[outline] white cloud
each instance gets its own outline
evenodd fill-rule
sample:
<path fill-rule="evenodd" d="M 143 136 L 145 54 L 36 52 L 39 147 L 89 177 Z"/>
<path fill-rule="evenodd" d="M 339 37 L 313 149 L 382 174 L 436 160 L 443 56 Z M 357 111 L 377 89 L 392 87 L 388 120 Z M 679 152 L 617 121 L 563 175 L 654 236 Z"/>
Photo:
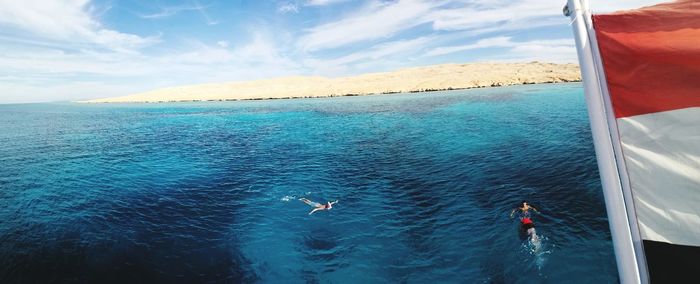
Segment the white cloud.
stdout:
<path fill-rule="evenodd" d="M 227 48 L 229 46 L 229 42 L 224 40 L 220 40 L 222 41 L 217 41 L 217 45 L 223 48 Z"/>
<path fill-rule="evenodd" d="M 345 2 L 349 0 L 309 0 L 304 4 L 307 6 L 325 6 L 338 3 Z"/>
<path fill-rule="evenodd" d="M 406 40 L 400 40 L 391 42 L 387 42 L 376 45 L 366 50 L 346 55 L 330 61 L 331 64 L 343 65 L 357 62 L 359 61 L 380 59 L 391 56 L 396 57 L 408 52 L 413 53 L 425 46 L 424 45 L 430 41 L 430 37 L 421 37 L 416 39 Z"/>
<path fill-rule="evenodd" d="M 4 0 L 0 2 L 0 24 L 17 28 L 45 36 L 60 38 L 67 38 L 76 34 L 80 35 L 89 33 L 99 27 L 99 24 L 92 19 L 86 12 L 87 8 L 87 1 L 38 1 L 34 0 L 20 1 Z"/>
<path fill-rule="evenodd" d="M 425 47 L 432 39 L 431 37 L 420 37 L 415 39 L 405 40 L 400 40 L 382 43 L 357 52 L 335 58 L 325 59 L 318 59 L 312 58 L 304 60 L 304 64 L 310 67 L 315 72 L 328 76 L 345 75 L 349 73 L 357 73 L 357 71 L 368 70 L 364 64 L 368 62 L 378 63 L 371 66 L 375 67 L 397 58 L 406 63 L 406 58 L 417 53 Z M 385 71 L 388 66 L 386 66 L 380 70 L 375 71 Z"/>
<path fill-rule="evenodd" d="M 300 68 L 296 60 L 293 60 L 283 53 L 283 49 L 289 45 L 285 40 L 285 36 L 282 32 L 276 31 L 272 31 L 265 27 L 257 27 L 249 30 L 250 35 L 250 40 L 243 45 L 239 45 L 231 51 L 237 61 L 248 65 L 265 66 L 271 70 L 282 69 L 286 70 Z"/>
<path fill-rule="evenodd" d="M 158 37 L 143 37 L 138 35 L 123 33 L 105 28 L 91 15 L 87 0 L 73 0 L 51 1 L 30 0 L 22 1 L 0 0 L 0 27 L 8 28 L 30 33 L 36 36 L 49 40 L 66 41 L 72 43 L 85 43 L 96 44 L 106 48 L 121 50 L 145 46 L 159 41 Z"/>
<path fill-rule="evenodd" d="M 575 43 L 572 39 L 556 39 L 538 40 L 514 41 L 509 37 L 494 37 L 479 40 L 475 43 L 471 44 L 455 46 L 439 47 L 432 49 L 425 53 L 425 56 L 436 56 L 476 49 L 497 47 L 502 48 L 508 48 L 508 50 L 495 57 L 506 60 L 534 60 L 554 62 L 576 62 L 577 58 Z"/>
<path fill-rule="evenodd" d="M 553 23 L 564 23 L 566 20 L 561 11 L 564 4 L 559 1 L 527 0 L 521 1 L 478 1 L 458 8 L 438 10 L 426 16 L 433 22 L 434 29 L 439 30 L 472 30 L 486 28 L 496 28 L 500 26 L 516 23 L 520 29 L 525 29 L 529 28 L 531 19 L 547 17 L 555 17 L 562 20 Z"/>
<path fill-rule="evenodd" d="M 148 19 L 158 19 L 165 18 L 176 15 L 181 12 L 186 11 L 195 11 L 200 9 L 200 7 L 198 6 L 169 6 L 171 7 L 166 7 L 162 8 L 159 12 L 149 14 L 145 14 L 139 15 L 141 18 Z"/>
<path fill-rule="evenodd" d="M 30 83 L 40 83 L 44 80 L 52 80 L 56 79 L 69 80 L 85 76 L 94 77 L 99 77 L 106 80 L 117 78 L 136 78 L 150 74 L 160 66 L 153 64 L 150 58 L 136 53 L 123 53 L 107 51 L 95 51 L 83 50 L 79 52 L 68 52 L 60 49 L 41 47 L 27 47 L 23 50 L 13 50 L 5 48 L 0 49 L 0 69 L 19 78 L 27 77 L 32 79 Z"/>
<path fill-rule="evenodd" d="M 618 0 L 614 1 L 604 0 L 590 0 L 590 8 L 593 13 L 605 13 L 623 10 L 640 8 L 641 7 L 649 6 L 670 1 L 666 0 Z"/>
<path fill-rule="evenodd" d="M 40 86 L 14 83 L 4 83 L 0 84 L 0 93 L 3 93 L 1 103 L 27 103 L 53 101 L 74 101 L 100 97 L 104 97 L 119 96 L 139 91 L 139 85 L 110 83 L 91 81 L 74 81 L 72 82 L 63 82 L 51 84 L 44 84 Z"/>
<path fill-rule="evenodd" d="M 290 2 L 286 2 L 282 3 L 279 3 L 277 7 L 277 12 L 281 14 L 295 13 L 295 14 L 299 12 L 299 8 L 298 8 L 297 4 Z"/>
<path fill-rule="evenodd" d="M 235 58 L 234 53 L 225 48 L 208 46 L 206 45 L 201 45 L 201 46 L 185 52 L 173 54 L 169 54 L 159 57 L 155 57 L 154 59 L 170 66 L 179 65 L 202 64 L 223 64 L 232 60 Z"/>
<path fill-rule="evenodd" d="M 577 62 L 577 53 L 573 42 L 568 42 L 565 44 L 555 42 L 557 41 L 543 42 L 534 41 L 530 42 L 524 42 L 512 48 L 507 58 L 524 58 L 528 60 L 533 60 L 555 62 Z"/>
<path fill-rule="evenodd" d="M 291 75 L 303 72 L 294 62 L 274 54 L 266 54 L 264 50 L 256 49 L 262 45 L 257 43 L 232 50 L 211 46 L 194 47 L 190 50 L 157 56 L 144 56 L 131 54 L 103 53 L 92 53 L 70 54 L 55 50 L 44 50 L 41 55 L 27 53 L 0 57 L 0 102 L 42 101 L 84 99 L 122 95 L 149 90 L 160 87 L 203 83 L 248 80 Z M 3 73 L 11 75 L 2 77 Z"/>
<path fill-rule="evenodd" d="M 146 55 L 136 52 L 132 53 L 90 48 L 69 51 L 50 45 L 25 45 L 21 42 L 0 46 L 0 102 L 30 102 L 60 100 L 72 100 L 123 95 L 167 86 L 257 79 L 298 74 L 304 72 L 301 66 L 280 53 L 279 45 L 267 30 L 251 30 L 252 38 L 248 43 L 240 46 L 226 47 L 229 42 L 223 41 L 210 45 L 193 40 L 187 46 L 154 55 Z"/>
<path fill-rule="evenodd" d="M 560 63 L 578 63 L 576 50 L 575 46 L 559 45 L 535 45 L 525 45 L 516 47 L 505 53 L 496 56 L 492 56 L 482 59 L 489 61 L 514 62 L 527 62 L 534 61 Z"/>
<path fill-rule="evenodd" d="M 420 18 L 432 8 L 432 4 L 412 0 L 408 1 L 401 1 L 389 3 L 383 3 L 373 2 L 363 8 L 359 11 L 351 14 L 337 21 L 320 25 L 313 28 L 299 39 L 298 45 L 302 50 L 309 51 L 314 51 L 339 47 L 344 45 L 383 38 L 387 38 L 403 30 L 414 27 L 423 23 Z"/>
<path fill-rule="evenodd" d="M 371 2 L 357 12 L 346 15 L 336 21 L 319 25 L 310 29 L 299 39 L 298 47 L 305 51 L 312 52 L 341 47 L 347 45 L 389 38 L 399 33 L 427 23 L 432 23 L 433 30 L 440 31 L 471 31 L 473 35 L 494 32 L 525 29 L 566 24 L 568 20 L 561 14 L 562 4 L 556 1 L 533 0 L 513 1 L 490 0 L 456 1 L 436 1 L 400 0 L 393 2 Z"/>
<path fill-rule="evenodd" d="M 205 21 L 205 24 L 211 26 L 219 24 L 220 22 L 215 20 L 210 17 L 207 11 L 206 12 L 207 7 L 203 6 L 197 1 L 195 0 L 194 3 L 194 10 L 196 10 L 202 16 Z"/>
<path fill-rule="evenodd" d="M 477 41 L 476 43 L 464 45 L 441 47 L 439 47 L 432 49 L 425 53 L 425 56 L 435 56 L 453 53 L 462 51 L 482 48 L 495 47 L 508 47 L 514 44 L 511 40 L 510 42 L 510 37 L 496 37 L 492 38 L 488 38 Z"/>

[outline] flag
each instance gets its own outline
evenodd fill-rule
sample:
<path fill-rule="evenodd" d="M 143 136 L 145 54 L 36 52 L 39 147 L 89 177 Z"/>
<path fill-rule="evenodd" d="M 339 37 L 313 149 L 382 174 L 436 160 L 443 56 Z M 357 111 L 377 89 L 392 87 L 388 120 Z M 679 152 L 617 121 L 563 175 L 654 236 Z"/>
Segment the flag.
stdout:
<path fill-rule="evenodd" d="M 618 175 L 622 189 L 627 192 L 625 202 L 630 234 L 638 234 L 642 244 L 634 249 L 639 261 L 646 261 L 646 271 L 640 271 L 642 279 L 647 275 L 652 283 L 697 282 L 696 272 L 700 272 L 700 0 L 683 0 L 638 9 L 592 16 L 592 29 L 595 39 L 591 41 L 593 62 L 599 72 L 595 76 L 600 86 L 607 113 L 609 141 L 615 149 Z M 579 46 L 579 56 L 584 46 Z"/>

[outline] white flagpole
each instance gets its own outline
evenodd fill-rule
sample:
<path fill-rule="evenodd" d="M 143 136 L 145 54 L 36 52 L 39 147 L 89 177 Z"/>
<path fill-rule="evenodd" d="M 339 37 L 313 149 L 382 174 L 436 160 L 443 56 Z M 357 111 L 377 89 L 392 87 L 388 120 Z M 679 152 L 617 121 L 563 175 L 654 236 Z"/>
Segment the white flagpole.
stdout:
<path fill-rule="evenodd" d="M 608 115 L 603 94 L 603 88 L 608 88 L 600 85 L 601 79 L 605 79 L 601 68 L 597 68 L 595 58 L 599 56 L 596 48 L 592 46 L 595 42 L 589 13 L 583 0 L 568 0 L 566 11 L 572 20 L 574 35 L 578 52 L 579 64 L 581 69 L 585 95 L 597 159 L 615 253 L 621 283 L 646 283 L 646 273 L 641 274 L 639 268 L 634 246 L 624 197 L 614 149 L 612 145 L 613 140 L 607 120 Z"/>
<path fill-rule="evenodd" d="M 636 261 L 640 274 L 641 283 L 648 284 L 648 272 L 644 250 L 636 212 L 630 183 L 626 165 L 624 160 L 617 122 L 614 113 L 608 88 L 602 86 L 608 86 L 597 41 L 593 27 L 590 11 L 588 6 L 583 6 L 586 8 L 583 12 L 587 26 L 589 38 L 595 62 L 601 94 L 604 101 L 604 106 L 606 110 L 608 127 L 611 134 L 612 144 L 616 159 L 618 172 L 622 188 L 623 197 L 626 205 L 626 209 L 631 236 L 636 257 Z M 587 0 L 580 0 L 585 2 Z"/>

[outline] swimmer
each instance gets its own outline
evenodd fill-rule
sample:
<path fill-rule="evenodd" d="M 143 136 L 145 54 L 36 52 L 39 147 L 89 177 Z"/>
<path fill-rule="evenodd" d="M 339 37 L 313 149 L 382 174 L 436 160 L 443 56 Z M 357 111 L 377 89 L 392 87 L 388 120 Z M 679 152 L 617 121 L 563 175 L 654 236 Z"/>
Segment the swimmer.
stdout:
<path fill-rule="evenodd" d="M 529 210 L 531 209 L 536 212 L 539 213 L 537 209 L 529 205 L 526 201 L 522 201 L 519 206 L 511 211 L 510 218 L 513 218 L 514 213 L 520 209 L 520 217 L 521 229 L 526 232 L 531 242 L 535 243 L 539 241 L 538 237 L 536 233 L 535 226 L 532 220 L 531 221 Z"/>
<path fill-rule="evenodd" d="M 529 210 L 531 209 L 536 212 L 540 213 L 537 209 L 529 205 L 527 201 L 522 201 L 519 206 L 519 207 L 513 209 L 510 214 L 510 218 L 514 218 L 513 217 L 516 211 L 520 210 L 521 218 L 528 217 L 528 219 L 530 215 Z"/>
<path fill-rule="evenodd" d="M 330 201 L 325 204 L 321 204 L 316 202 L 311 201 L 305 198 L 300 198 L 299 200 L 313 207 L 316 207 L 308 214 L 310 215 L 317 211 L 322 210 L 328 210 L 332 209 L 332 205 L 338 203 L 338 200 L 331 202 Z"/>

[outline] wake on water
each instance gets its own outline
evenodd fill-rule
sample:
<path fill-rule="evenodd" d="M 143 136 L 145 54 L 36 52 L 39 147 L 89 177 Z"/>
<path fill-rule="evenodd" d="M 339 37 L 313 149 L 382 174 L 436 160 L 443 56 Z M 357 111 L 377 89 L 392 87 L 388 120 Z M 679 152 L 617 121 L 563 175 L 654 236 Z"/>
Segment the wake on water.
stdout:
<path fill-rule="evenodd" d="M 292 200 L 295 200 L 299 198 L 299 196 L 295 195 L 286 195 L 280 199 L 281 201 L 288 202 Z M 309 196 L 308 195 L 312 194 L 311 190 L 305 193 L 305 195 Z"/>
<path fill-rule="evenodd" d="M 283 196 L 285 197 L 281 198 L 281 201 L 287 202 L 291 200 L 297 199 L 297 197 L 296 196 L 292 196 L 286 195 L 288 196 Z"/>
<path fill-rule="evenodd" d="M 554 245 L 550 243 L 549 239 L 544 235 L 538 232 L 537 232 L 536 237 L 530 238 L 532 237 L 528 236 L 521 246 L 521 251 L 527 254 L 533 258 L 534 264 L 537 268 L 540 273 L 542 269 L 545 265 L 549 254 L 553 252 Z"/>

